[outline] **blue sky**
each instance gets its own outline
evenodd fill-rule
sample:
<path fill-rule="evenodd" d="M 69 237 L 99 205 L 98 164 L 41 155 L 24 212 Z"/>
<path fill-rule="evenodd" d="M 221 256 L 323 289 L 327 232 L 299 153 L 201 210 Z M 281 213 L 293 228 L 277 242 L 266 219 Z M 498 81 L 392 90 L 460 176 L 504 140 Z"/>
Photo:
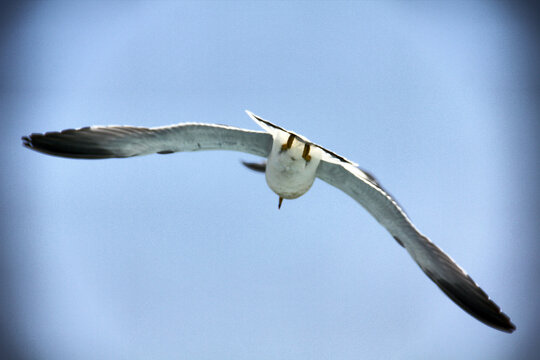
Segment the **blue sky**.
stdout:
<path fill-rule="evenodd" d="M 91 2 L 38 2 L 27 5 L 2 38 L 3 117 L 2 174 L 3 249 L 8 287 L 3 322 L 23 356 L 33 359 L 184 359 L 234 358 L 239 359 L 359 359 L 455 358 L 503 359 L 532 353 L 538 332 L 537 185 L 539 180 L 534 100 L 528 80 L 532 44 L 525 27 L 507 5 L 496 2 Z M 278 197 L 269 190 L 262 175 L 245 170 L 239 162 L 257 158 L 235 152 L 204 152 L 97 161 L 59 159 L 29 151 L 20 146 L 20 135 L 100 124 L 156 126 L 182 122 L 209 122 L 258 129 L 244 113 L 246 109 L 323 145 L 367 168 L 397 198 L 419 229 L 450 254 L 512 318 L 518 329 L 512 336 L 487 327 L 461 310 L 430 281 L 391 236 L 353 200 L 319 180 L 307 194 L 277 210 Z"/>

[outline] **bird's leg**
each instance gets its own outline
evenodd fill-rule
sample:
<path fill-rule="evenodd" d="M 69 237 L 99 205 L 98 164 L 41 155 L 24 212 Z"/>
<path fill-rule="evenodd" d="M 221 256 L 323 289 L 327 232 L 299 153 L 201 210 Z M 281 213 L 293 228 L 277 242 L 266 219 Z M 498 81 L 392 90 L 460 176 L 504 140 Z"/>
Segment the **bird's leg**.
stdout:
<path fill-rule="evenodd" d="M 311 160 L 311 156 L 309 154 L 310 149 L 310 145 L 306 143 L 305 143 L 303 152 L 302 157 L 303 158 L 308 162 Z"/>
<path fill-rule="evenodd" d="M 282 151 L 283 151 L 287 150 L 291 148 L 295 137 L 293 134 L 290 134 L 290 135 L 286 143 L 282 145 L 281 150 Z"/>
<path fill-rule="evenodd" d="M 278 209 L 280 209 L 283 201 L 283 198 L 280 196 L 279 198 Z"/>

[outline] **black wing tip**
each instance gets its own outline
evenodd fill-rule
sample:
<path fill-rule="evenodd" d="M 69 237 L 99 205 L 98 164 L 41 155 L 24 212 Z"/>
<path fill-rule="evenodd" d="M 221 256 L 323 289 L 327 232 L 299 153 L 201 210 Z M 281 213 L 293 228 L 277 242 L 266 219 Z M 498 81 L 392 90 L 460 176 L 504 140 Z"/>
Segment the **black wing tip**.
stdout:
<path fill-rule="evenodd" d="M 445 253 L 426 237 L 420 234 L 420 238 L 417 244 L 421 246 L 421 256 L 417 253 L 409 251 L 417 263 L 427 276 L 456 304 L 469 314 L 481 322 L 493 328 L 504 332 L 511 333 L 515 331 L 516 327 L 507 315 L 501 311 L 500 307 L 493 301 L 489 297 L 476 282 Z"/>
<path fill-rule="evenodd" d="M 26 147 L 31 148 L 31 138 L 27 136 L 22 136 L 21 139 L 23 142 L 23 144 L 22 145 Z"/>
<path fill-rule="evenodd" d="M 64 158 L 85 159 L 102 159 L 118 157 L 130 157 L 128 156 L 122 156 L 105 149 L 99 147 L 85 148 L 76 142 L 69 141 L 67 137 L 63 137 L 63 135 L 67 135 L 74 134 L 78 131 L 74 129 L 67 129 L 60 132 L 56 131 L 43 133 L 33 133 L 27 136 L 22 136 L 21 138 L 23 147 L 45 154 Z"/>
<path fill-rule="evenodd" d="M 470 281 L 475 284 L 475 288 L 466 288 L 454 285 L 442 279 L 431 278 L 437 285 L 448 297 L 469 314 L 485 324 L 493 328 L 504 332 L 511 333 L 516 330 L 516 326 L 510 320 L 509 316 L 502 312 L 499 306 L 489 298 L 487 294 L 479 287 L 474 282 L 469 276 L 467 276 Z"/>
<path fill-rule="evenodd" d="M 35 133 L 32 134 L 27 136 L 22 136 L 21 139 L 23 143 L 21 144 L 25 147 L 31 149 L 36 150 L 35 148 L 34 139 L 37 137 L 43 136 L 43 134 Z"/>
<path fill-rule="evenodd" d="M 515 325 L 515 324 L 512 323 L 510 319 L 506 314 L 502 313 L 500 314 L 504 315 L 507 319 L 507 324 L 503 327 L 502 327 L 498 329 L 504 332 L 511 333 L 512 333 L 517 329 Z"/>

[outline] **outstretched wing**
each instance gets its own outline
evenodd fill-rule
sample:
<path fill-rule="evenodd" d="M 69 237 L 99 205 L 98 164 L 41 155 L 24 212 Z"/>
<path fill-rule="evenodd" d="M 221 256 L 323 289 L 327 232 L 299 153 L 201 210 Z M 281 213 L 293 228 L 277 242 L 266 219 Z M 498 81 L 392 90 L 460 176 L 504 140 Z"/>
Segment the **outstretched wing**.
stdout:
<path fill-rule="evenodd" d="M 321 161 L 317 171 L 317 176 L 324 181 L 340 189 L 357 201 L 382 225 L 386 228 L 399 244 L 403 246 L 429 278 L 435 282 L 443 292 L 462 308 L 477 319 L 492 327 L 505 332 L 512 332 L 516 329 L 506 314 L 502 313 L 500 309 L 463 269 L 458 266 L 448 255 L 417 230 L 396 202 L 376 183 L 370 180 L 363 171 L 352 165 L 335 158 L 328 158 Z"/>
<path fill-rule="evenodd" d="M 22 137 L 23 145 L 31 149 L 48 154 L 62 157 L 91 159 L 120 158 L 156 153 L 165 154 L 183 151 L 214 150 L 232 150 L 244 152 L 263 157 L 267 157 L 272 147 L 272 135 L 266 132 L 254 131 L 221 125 L 193 123 L 184 123 L 182 124 L 152 128 L 125 126 L 96 126 L 65 130 L 58 132 L 50 132 Z"/>

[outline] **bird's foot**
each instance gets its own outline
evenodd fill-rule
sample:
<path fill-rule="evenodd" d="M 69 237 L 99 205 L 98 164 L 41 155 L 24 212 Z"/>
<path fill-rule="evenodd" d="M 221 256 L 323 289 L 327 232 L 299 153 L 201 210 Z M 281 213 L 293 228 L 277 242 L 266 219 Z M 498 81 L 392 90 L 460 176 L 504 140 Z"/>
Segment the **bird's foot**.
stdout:
<path fill-rule="evenodd" d="M 293 134 L 290 134 L 290 135 L 286 143 L 282 145 L 281 150 L 281 151 L 285 151 L 291 148 L 295 137 Z"/>
<path fill-rule="evenodd" d="M 302 153 L 302 158 L 304 158 L 306 162 L 309 162 L 311 160 L 311 156 L 309 154 L 310 149 L 310 145 L 306 143 L 304 146 L 303 155 Z"/>

